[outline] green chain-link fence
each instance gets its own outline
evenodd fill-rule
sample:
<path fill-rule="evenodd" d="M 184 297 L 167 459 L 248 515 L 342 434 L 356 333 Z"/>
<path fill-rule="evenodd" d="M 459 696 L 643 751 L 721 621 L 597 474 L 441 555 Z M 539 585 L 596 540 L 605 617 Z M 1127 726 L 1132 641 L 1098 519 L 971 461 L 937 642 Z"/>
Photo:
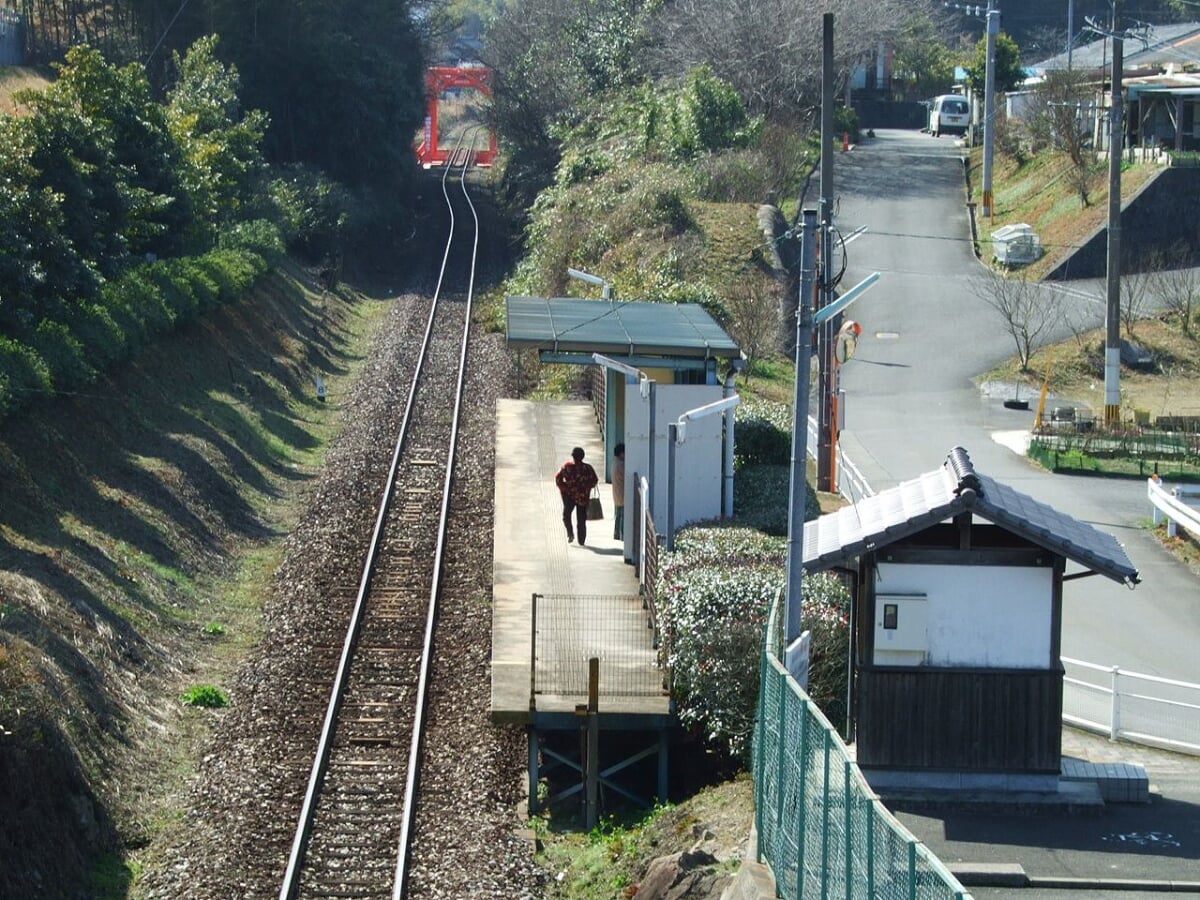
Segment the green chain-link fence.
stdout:
<path fill-rule="evenodd" d="M 833 727 L 778 660 L 778 599 L 773 608 L 763 657 L 755 748 L 756 819 L 759 858 L 773 869 L 778 897 L 792 899 L 848 900 L 970 900 L 971 896 L 937 858 L 902 826 L 876 798 Z"/>

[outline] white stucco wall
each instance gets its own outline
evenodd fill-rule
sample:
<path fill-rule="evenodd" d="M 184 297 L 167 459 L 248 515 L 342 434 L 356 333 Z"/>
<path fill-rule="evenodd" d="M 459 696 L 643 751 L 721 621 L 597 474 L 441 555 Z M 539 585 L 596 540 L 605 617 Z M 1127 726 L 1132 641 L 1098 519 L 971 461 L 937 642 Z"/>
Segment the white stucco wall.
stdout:
<path fill-rule="evenodd" d="M 685 442 L 677 445 L 675 462 L 676 480 L 674 503 L 674 522 L 677 529 L 690 522 L 719 517 L 721 510 L 723 432 L 721 415 L 716 414 L 688 422 Z M 678 420 L 682 413 L 722 399 L 724 389 L 719 385 L 658 385 L 655 390 L 655 471 L 651 484 L 656 525 L 660 534 L 665 533 L 667 518 L 668 425 Z M 637 387 L 631 384 L 625 389 L 626 499 L 627 514 L 632 514 L 635 486 L 634 473 L 649 477 L 649 401 L 643 399 Z M 633 528 L 625 529 L 627 556 L 633 539 Z"/>
<path fill-rule="evenodd" d="M 924 665 L 934 666 L 1043 669 L 1051 667 L 1051 631 L 1053 570 L 1047 567 L 921 565 L 881 563 L 875 589 L 877 594 L 926 594 L 927 648 Z M 903 664 L 906 660 L 877 658 L 878 663 Z"/>

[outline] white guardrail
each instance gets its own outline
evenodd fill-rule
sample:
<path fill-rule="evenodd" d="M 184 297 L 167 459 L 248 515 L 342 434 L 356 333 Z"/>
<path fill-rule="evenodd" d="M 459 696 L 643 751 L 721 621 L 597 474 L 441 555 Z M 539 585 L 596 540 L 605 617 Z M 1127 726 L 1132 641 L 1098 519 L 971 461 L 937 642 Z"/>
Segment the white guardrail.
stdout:
<path fill-rule="evenodd" d="M 1200 684 L 1172 680 L 1062 657 L 1066 672 L 1063 690 L 1063 722 L 1076 727 L 1107 735 L 1113 740 L 1123 740 L 1200 756 Z"/>
<path fill-rule="evenodd" d="M 1155 476 L 1148 479 L 1148 496 L 1153 506 L 1153 523 L 1158 526 L 1165 517 L 1167 521 L 1168 536 L 1176 537 L 1177 523 L 1181 525 L 1195 537 L 1200 538 L 1200 510 L 1186 501 L 1191 498 L 1200 498 L 1200 486 L 1179 486 L 1169 489 Z"/>

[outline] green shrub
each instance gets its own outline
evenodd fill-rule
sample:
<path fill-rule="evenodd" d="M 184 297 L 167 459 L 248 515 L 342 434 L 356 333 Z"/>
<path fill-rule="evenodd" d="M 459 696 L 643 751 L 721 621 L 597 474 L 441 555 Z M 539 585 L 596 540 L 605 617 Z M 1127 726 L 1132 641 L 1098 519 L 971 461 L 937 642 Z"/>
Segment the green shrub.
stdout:
<path fill-rule="evenodd" d="M 268 187 L 276 218 L 282 230 L 284 240 L 288 248 L 312 261 L 321 260 L 339 252 L 345 243 L 345 232 L 352 217 L 355 204 L 353 196 L 347 189 L 318 171 L 298 164 L 287 169 L 283 177 L 273 180 Z"/>
<path fill-rule="evenodd" d="M 861 136 L 859 118 L 856 110 L 850 107 L 840 107 L 834 110 L 834 121 L 835 143 L 840 145 L 843 135 L 848 134 L 851 141 L 856 143 L 861 140 Z"/>
<path fill-rule="evenodd" d="M 199 311 L 200 302 L 181 265 L 178 260 L 165 260 L 148 264 L 145 268 L 146 273 L 156 288 L 164 304 L 171 310 L 173 324 L 180 324 L 194 319 Z"/>
<path fill-rule="evenodd" d="M 738 405 L 735 414 L 735 468 L 740 471 L 744 467 L 760 465 L 786 465 L 790 462 L 792 450 L 792 412 L 790 407 L 782 403 L 756 400 L 748 400 Z"/>
<path fill-rule="evenodd" d="M 181 701 L 187 705 L 208 708 L 225 708 L 229 702 L 227 694 L 218 687 L 211 685 L 195 685 L 188 689 L 182 696 Z"/>
<path fill-rule="evenodd" d="M 52 382 L 56 390 L 66 390 L 89 383 L 94 379 L 96 372 L 88 360 L 82 344 L 71 332 L 67 326 L 59 322 L 46 319 L 39 322 L 31 338 L 31 344 L 49 368 Z"/>
<path fill-rule="evenodd" d="M 85 353 L 98 370 L 103 370 L 114 363 L 126 358 L 128 353 L 127 338 L 109 310 L 100 303 L 83 303 L 74 308 L 71 326 L 72 333 L 81 341 Z"/>
<path fill-rule="evenodd" d="M 0 334 L 0 418 L 24 407 L 35 394 L 51 392 L 52 387 L 50 369 L 34 349 Z"/>
<path fill-rule="evenodd" d="M 219 247 L 223 249 L 248 250 L 264 258 L 273 266 L 281 260 L 286 250 L 280 227 L 266 219 L 256 219 L 250 221 L 238 222 L 224 230 L 220 237 Z"/>
<path fill-rule="evenodd" d="M 107 283 L 103 290 L 104 302 L 132 346 L 139 346 L 144 338 L 167 332 L 174 324 L 173 312 L 163 300 L 153 280 L 143 267 L 138 267 Z"/>
<path fill-rule="evenodd" d="M 747 528 L 703 528 L 681 530 L 674 554 L 669 554 L 664 565 L 661 605 L 668 634 L 674 690 L 682 723 L 702 732 L 709 741 L 746 761 L 754 726 L 761 656 L 770 606 L 786 585 L 786 541 L 761 535 Z M 803 626 L 812 633 L 809 694 L 834 723 L 843 720 L 845 711 L 849 593 L 838 578 L 822 574 L 803 579 Z"/>

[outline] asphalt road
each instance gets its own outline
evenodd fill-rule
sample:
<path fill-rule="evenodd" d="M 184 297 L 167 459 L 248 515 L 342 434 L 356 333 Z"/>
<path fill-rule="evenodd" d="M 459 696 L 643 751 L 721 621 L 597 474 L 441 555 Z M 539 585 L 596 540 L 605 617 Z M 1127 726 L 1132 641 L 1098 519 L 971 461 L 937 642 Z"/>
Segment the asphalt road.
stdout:
<path fill-rule="evenodd" d="M 1064 586 L 1063 656 L 1177 680 L 1200 682 L 1200 584 L 1194 574 L 1164 551 L 1144 528 L 1152 513 L 1143 481 L 1056 476 L 1037 469 L 1010 447 L 1014 436 L 1031 428 L 1034 412 L 1005 409 L 1003 390 L 988 396 L 972 380 L 1014 353 L 998 314 L 986 304 L 978 282 L 985 271 L 972 252 L 961 149 L 956 141 L 913 132 L 884 130 L 851 151 L 839 154 L 835 163 L 836 226 L 845 236 L 864 226 L 866 231 L 846 244 L 848 268 L 840 287 L 847 289 L 875 270 L 883 276 L 846 314 L 864 326 L 854 358 L 841 367 L 841 385 L 846 391 L 846 424 L 840 446 L 877 492 L 940 466 L 953 446 L 965 447 L 977 469 L 1022 492 L 1118 537 L 1144 580 L 1135 591 L 1098 576 L 1075 580 Z M 1046 290 L 1047 301 L 1070 305 L 1074 319 L 1103 322 L 1103 310 L 1091 285 L 1081 292 Z"/>
<path fill-rule="evenodd" d="M 889 806 L 906 827 L 958 875 L 977 900 L 1006 897 L 1033 900 L 1160 897 L 1171 886 L 1171 896 L 1200 898 L 1200 758 L 1111 742 L 1096 736 L 1066 729 L 1063 740 L 1063 754 L 1098 762 L 1126 762 L 1142 764 L 1150 777 L 1151 801 L 1147 804 L 1106 803 L 1099 815 L 1050 809 L 1027 813 L 992 814 L 984 810 L 932 813 Z M 1036 885 L 1022 888 L 976 886 L 973 876 L 997 866 L 1017 866 Z M 1047 879 L 1075 879 L 1076 888 L 1066 890 L 1035 886 Z M 1119 880 L 1126 889 L 1106 890 Z M 1191 889 L 1180 891 L 1181 881 Z"/>

